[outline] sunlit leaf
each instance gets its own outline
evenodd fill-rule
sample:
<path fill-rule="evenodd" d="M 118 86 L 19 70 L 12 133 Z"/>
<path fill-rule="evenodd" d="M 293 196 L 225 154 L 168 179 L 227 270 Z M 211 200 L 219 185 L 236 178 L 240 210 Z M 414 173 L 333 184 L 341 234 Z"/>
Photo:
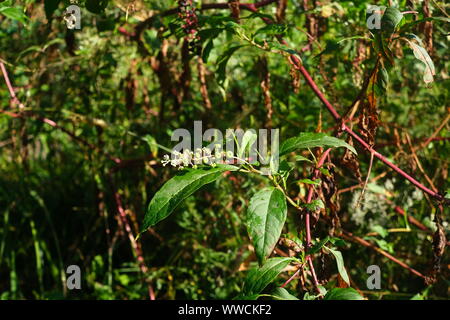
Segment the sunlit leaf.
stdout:
<path fill-rule="evenodd" d="M 364 300 L 364 299 L 355 289 L 351 288 L 334 288 L 328 292 L 323 299 L 328 300 Z"/>
<path fill-rule="evenodd" d="M 294 258 L 282 257 L 276 257 L 268 260 L 262 267 L 250 270 L 246 278 L 243 289 L 243 295 L 249 295 L 258 294 L 262 292 L 267 286 L 275 280 L 285 267 L 286 268 L 292 261 L 296 260 Z"/>
<path fill-rule="evenodd" d="M 164 184 L 160 190 L 156 193 L 149 204 L 141 231 L 144 231 L 151 226 L 166 218 L 181 202 L 203 186 L 212 182 L 219 178 L 225 171 L 234 171 L 238 169 L 238 167 L 226 165 L 219 165 L 214 168 L 201 168 L 193 170 L 185 171 L 179 173 Z"/>
<path fill-rule="evenodd" d="M 286 200 L 283 193 L 279 190 L 275 188 L 268 188 L 260 191 L 253 196 L 250 201 L 247 213 L 247 228 L 254 245 L 256 255 L 261 264 L 269 254 L 271 254 L 279 238 L 287 216 L 287 207 Z"/>
<path fill-rule="evenodd" d="M 348 149 L 354 153 L 357 153 L 353 146 L 340 139 L 333 137 L 327 135 L 323 133 L 301 133 L 299 136 L 288 139 L 281 144 L 280 151 L 280 156 L 300 149 L 305 149 L 319 147 L 337 147 L 335 148 L 343 147 Z"/>

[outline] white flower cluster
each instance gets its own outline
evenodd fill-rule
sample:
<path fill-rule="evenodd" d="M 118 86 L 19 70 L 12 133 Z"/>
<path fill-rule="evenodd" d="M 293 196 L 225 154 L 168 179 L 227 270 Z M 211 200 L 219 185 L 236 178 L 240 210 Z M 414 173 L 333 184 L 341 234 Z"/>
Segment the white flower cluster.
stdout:
<path fill-rule="evenodd" d="M 169 155 L 165 154 L 161 163 L 165 166 L 169 164 L 174 167 L 178 167 L 180 169 L 191 166 L 195 169 L 200 164 L 210 165 L 213 167 L 215 167 L 217 163 L 224 163 L 224 157 L 232 158 L 233 156 L 232 152 L 227 152 L 223 151 L 221 152 L 216 149 L 216 151 L 213 155 L 209 148 L 203 147 L 205 148 L 197 148 L 194 152 L 190 150 L 185 150 L 181 153 L 177 151 L 172 151 L 172 160 Z"/>

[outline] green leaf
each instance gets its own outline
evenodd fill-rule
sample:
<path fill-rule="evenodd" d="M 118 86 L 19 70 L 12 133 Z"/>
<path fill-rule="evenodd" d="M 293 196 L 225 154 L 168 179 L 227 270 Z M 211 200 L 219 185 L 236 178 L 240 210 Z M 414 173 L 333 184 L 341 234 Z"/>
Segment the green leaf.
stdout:
<path fill-rule="evenodd" d="M 298 52 L 285 45 L 281 44 L 277 42 L 267 42 L 267 45 L 268 43 L 270 49 L 274 49 L 285 52 L 292 55 L 296 55 L 297 57 L 300 61 L 302 60 L 300 54 L 299 56 Z"/>
<path fill-rule="evenodd" d="M 256 142 L 257 138 L 257 134 L 254 132 L 250 130 L 247 130 L 242 138 L 242 140 L 240 146 L 238 146 L 238 157 L 241 158 L 245 155 L 245 152 L 247 148 L 250 150 L 251 150 L 253 144 Z"/>
<path fill-rule="evenodd" d="M 318 285 L 319 293 L 314 295 L 309 294 L 311 293 L 306 292 L 303 297 L 303 300 L 315 300 L 319 298 L 319 297 L 323 297 L 327 294 L 327 290 L 321 285 Z"/>
<path fill-rule="evenodd" d="M 289 291 L 284 288 L 278 287 L 271 292 L 271 296 L 278 300 L 299 300 L 298 298 L 293 295 L 289 293 Z"/>
<path fill-rule="evenodd" d="M 235 46 L 227 49 L 218 59 L 216 63 L 217 63 L 217 72 L 218 76 L 217 77 L 217 81 L 222 84 L 225 80 L 226 76 L 226 67 L 229 60 L 233 54 L 234 53 L 239 49 L 245 46 L 243 45 L 238 45 L 240 46 Z"/>
<path fill-rule="evenodd" d="M 273 23 L 275 24 L 270 24 L 265 26 L 261 28 L 256 31 L 255 35 L 261 34 L 272 35 L 283 35 L 286 33 L 287 29 L 287 28 L 285 25 L 281 24 L 277 24 Z"/>
<path fill-rule="evenodd" d="M 443 197 L 446 199 L 450 199 L 450 190 L 449 188 L 446 192 L 445 196 Z"/>
<path fill-rule="evenodd" d="M 44 3 L 44 7 L 47 19 L 50 19 L 55 11 L 56 11 L 61 1 L 62 0 L 45 0 Z"/>
<path fill-rule="evenodd" d="M 324 300 L 364 300 L 364 299 L 355 289 L 351 288 L 334 288 L 331 290 L 325 295 Z"/>
<path fill-rule="evenodd" d="M 423 47 L 421 39 L 412 34 L 408 36 L 411 40 L 404 38 L 413 51 L 415 58 L 421 61 L 425 66 L 424 72 L 423 79 L 425 83 L 430 83 L 434 81 L 433 77 L 436 73 L 434 64 L 429 55 L 427 51 Z"/>
<path fill-rule="evenodd" d="M 334 137 L 329 136 L 323 133 L 301 133 L 299 136 L 288 139 L 281 144 L 280 151 L 280 156 L 294 151 L 300 149 L 304 149 L 318 147 L 344 147 L 356 154 L 357 153 L 353 146 L 350 145 L 344 141 Z"/>
<path fill-rule="evenodd" d="M 348 275 L 344 265 L 344 262 L 342 254 L 340 251 L 328 248 L 325 248 L 328 250 L 332 253 L 336 260 L 338 271 L 342 279 L 349 285 L 350 285 L 350 283 Z"/>
<path fill-rule="evenodd" d="M 378 71 L 377 75 L 376 90 L 376 94 L 379 96 L 384 94 L 387 90 L 387 88 L 389 80 L 389 76 L 387 70 L 383 67 L 381 67 Z"/>
<path fill-rule="evenodd" d="M 431 286 L 430 286 L 425 289 L 425 290 L 420 293 L 418 293 L 412 297 L 411 298 L 410 300 L 424 300 L 428 298 L 429 291 L 431 288 Z"/>
<path fill-rule="evenodd" d="M 383 37 L 381 33 L 376 33 L 374 37 L 375 37 L 373 45 L 375 50 L 377 54 L 381 53 L 384 59 L 385 64 L 388 66 L 393 66 L 394 64 L 394 56 L 388 44 L 388 40 Z"/>
<path fill-rule="evenodd" d="M 386 34 L 389 36 L 394 33 L 403 18 L 403 14 L 396 8 L 390 7 L 385 10 L 385 11 L 381 20 L 381 30 Z"/>
<path fill-rule="evenodd" d="M 279 238 L 287 216 L 287 207 L 286 200 L 282 192 L 275 188 L 269 188 L 260 191 L 253 196 L 250 201 L 247 213 L 247 229 L 254 246 L 256 255 L 261 265 L 267 257 L 271 254 Z"/>
<path fill-rule="evenodd" d="M 0 13 L 4 15 L 6 17 L 10 19 L 18 21 L 25 25 L 27 24 L 28 20 L 28 18 L 22 10 L 18 8 L 12 7 L 0 7 Z"/>
<path fill-rule="evenodd" d="M 387 230 L 381 226 L 379 225 L 375 225 L 370 228 L 370 229 L 375 232 L 379 234 L 382 238 L 385 238 L 389 234 L 388 230 Z"/>
<path fill-rule="evenodd" d="M 246 296 L 258 294 L 264 290 L 268 285 L 274 281 L 285 267 L 289 265 L 289 263 L 295 260 L 294 258 L 282 257 L 276 257 L 268 260 L 262 267 L 250 270 L 246 278 L 243 289 L 243 295 Z"/>
<path fill-rule="evenodd" d="M 322 200 L 320 199 L 316 199 L 310 202 L 311 203 L 306 203 L 302 205 L 305 208 L 311 212 L 314 212 L 320 209 L 326 208 Z"/>
<path fill-rule="evenodd" d="M 158 145 L 156 140 L 153 136 L 149 135 L 145 135 L 142 139 L 148 144 L 152 156 L 156 158 L 158 155 Z"/>
<path fill-rule="evenodd" d="M 206 63 L 207 63 L 211 52 L 214 46 L 214 40 L 212 39 L 208 39 L 202 51 L 202 58 L 205 64 Z"/>
<path fill-rule="evenodd" d="M 295 158 L 295 161 L 299 162 L 304 161 L 312 163 L 313 162 L 309 159 L 303 156 L 299 155 L 298 154 Z"/>
<path fill-rule="evenodd" d="M 323 239 L 316 244 L 307 251 L 308 255 L 310 255 L 314 254 L 318 252 L 327 244 L 330 239 L 328 236 L 327 237 Z"/>
<path fill-rule="evenodd" d="M 244 39 L 245 37 L 244 31 L 247 29 L 244 26 L 237 23 L 233 21 L 228 21 L 224 26 L 226 29 L 227 30 L 237 35 L 239 38 Z"/>
<path fill-rule="evenodd" d="M 199 30 L 198 34 L 200 38 L 204 41 L 208 39 L 214 39 L 218 37 L 220 33 L 227 29 L 224 28 L 211 28 L 207 29 Z"/>
<path fill-rule="evenodd" d="M 219 165 L 214 168 L 201 168 L 182 172 L 178 174 L 165 183 L 162 187 L 151 200 L 144 219 L 144 223 L 141 232 L 144 232 L 146 229 L 164 219 L 185 199 L 203 186 L 212 182 L 219 178 L 224 171 L 236 171 L 238 168 L 234 166 L 226 165 Z"/>
<path fill-rule="evenodd" d="M 412 299 L 409 300 L 424 300 L 424 296 L 420 293 L 417 294 L 410 298 Z"/>
<path fill-rule="evenodd" d="M 316 186 L 320 185 L 321 181 L 320 179 L 313 180 L 306 178 L 305 179 L 301 179 L 296 182 L 301 183 L 312 185 L 316 185 Z"/>
<path fill-rule="evenodd" d="M 440 21 L 450 23 L 450 18 L 444 17 L 428 17 L 421 19 L 407 23 L 406 23 L 401 27 L 399 31 L 400 33 L 410 29 L 415 25 L 429 21 L 433 21 L 438 22 Z"/>

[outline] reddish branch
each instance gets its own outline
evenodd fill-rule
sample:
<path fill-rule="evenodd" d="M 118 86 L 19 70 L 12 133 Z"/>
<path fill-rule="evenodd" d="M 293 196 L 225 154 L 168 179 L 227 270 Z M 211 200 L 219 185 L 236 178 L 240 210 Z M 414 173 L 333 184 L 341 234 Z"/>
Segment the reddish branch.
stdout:
<path fill-rule="evenodd" d="M 342 124 L 341 130 L 347 132 L 353 138 L 367 151 L 373 154 L 373 155 L 399 174 L 409 181 L 415 186 L 439 201 L 444 201 L 444 197 L 440 194 L 433 191 L 425 186 L 410 175 L 405 172 L 394 164 L 381 154 L 375 150 L 357 134 L 345 124 Z M 327 108 L 335 120 L 339 123 L 341 122 L 341 118 L 335 109 L 320 90 L 308 72 L 301 63 L 297 57 L 292 55 L 291 57 L 291 63 L 293 63 L 297 69 L 301 72 L 308 84 L 315 93 L 316 95 L 323 103 Z"/>
<path fill-rule="evenodd" d="M 59 130 L 67 135 L 74 140 L 78 142 L 91 150 L 98 152 L 104 155 L 112 161 L 118 164 L 122 161 L 121 160 L 111 155 L 97 146 L 92 144 L 80 137 L 74 134 L 74 133 L 59 125 L 54 121 L 50 119 L 44 117 L 40 117 L 29 113 L 16 113 L 3 110 L 0 110 L 0 114 L 4 114 L 13 118 L 22 119 L 26 119 L 30 118 L 47 124 L 54 128 Z"/>
<path fill-rule="evenodd" d="M 311 242 L 310 217 L 311 215 L 309 210 L 306 210 L 305 217 L 306 241 L 306 247 L 308 250 L 311 246 Z M 313 180 L 315 180 L 319 177 L 320 169 L 323 165 L 325 161 L 331 150 L 331 148 L 325 151 L 320 158 L 317 164 L 313 174 Z M 315 272 L 313 263 L 311 255 L 306 256 L 312 274 L 313 280 L 314 285 L 317 292 L 320 293 L 320 291 L 318 287 L 319 283 Z M 314 186 L 310 184 L 310 186 L 306 201 L 307 204 L 311 203 L 314 193 Z"/>
<path fill-rule="evenodd" d="M 117 190 L 114 186 L 113 178 L 110 175 L 110 184 L 113 190 L 115 203 L 116 203 L 116 208 L 119 215 L 122 226 L 125 230 L 127 234 L 133 251 L 138 262 L 139 267 L 145 278 L 148 273 L 148 268 L 146 264 L 144 259 L 143 254 L 141 243 L 137 241 L 133 234 L 133 231 L 127 217 L 127 213 L 123 207 L 121 199 L 119 194 Z M 149 296 L 150 300 L 155 300 L 155 294 L 152 286 L 150 282 L 146 278 L 145 281 L 147 283 Z"/>
<path fill-rule="evenodd" d="M 294 274 L 284 283 L 282 283 L 284 284 L 280 287 L 283 288 L 293 280 L 303 269 L 303 263 Z"/>
<path fill-rule="evenodd" d="M 433 232 L 424 225 L 413 217 L 409 215 L 407 217 L 409 223 L 413 224 L 414 225 L 421 230 L 430 233 L 432 233 Z M 394 209 L 397 213 L 403 216 L 406 214 L 404 210 L 398 206 L 395 206 Z"/>
<path fill-rule="evenodd" d="M 289 61 L 303 76 L 307 83 L 316 95 L 326 107 L 337 123 L 341 126 L 340 130 L 345 132 L 358 142 L 363 148 L 392 169 L 419 189 L 428 194 L 440 202 L 450 203 L 449 199 L 445 199 L 443 195 L 428 188 L 413 177 L 388 160 L 388 159 L 374 149 L 356 133 L 344 123 L 343 124 L 342 118 L 331 103 L 330 103 L 306 69 L 302 64 L 301 60 L 295 55 L 289 55 Z M 256 13 L 260 7 L 262 7 L 277 2 L 277 0 L 267 0 L 254 3 L 239 3 L 240 9 L 251 11 Z M 216 3 L 212 4 L 204 4 L 199 10 L 216 9 L 229 9 L 229 3 Z M 136 37 L 139 37 L 143 29 L 152 21 L 155 16 L 153 16 L 140 24 L 136 29 Z M 167 16 L 177 13 L 178 8 L 174 8 L 161 13 L 161 16 Z M 270 24 L 275 22 L 265 17 L 261 17 L 265 23 Z M 282 44 L 287 45 L 287 42 L 281 38 L 278 39 Z"/>
<path fill-rule="evenodd" d="M 341 123 L 341 130 L 346 132 L 353 138 L 360 143 L 363 148 L 388 166 L 414 185 L 440 202 L 449 202 L 440 194 L 428 188 L 398 167 L 381 154 L 373 149 L 372 147 L 350 128 L 346 124 L 342 122 L 342 118 L 330 102 L 326 98 L 300 60 L 296 55 L 290 55 L 289 62 L 301 73 L 308 84 L 316 95 L 326 107 L 337 123 Z M 274 22 L 266 18 L 262 18 L 268 25 Z M 286 41 L 280 38 L 278 39 L 283 45 L 288 45 Z M 252 11 L 257 12 L 257 9 L 248 9 Z"/>
<path fill-rule="evenodd" d="M 337 123 L 341 123 L 341 130 L 346 132 L 362 145 L 362 147 L 372 155 L 380 160 L 424 192 L 430 195 L 441 202 L 445 201 L 444 197 L 440 194 L 431 190 L 419 182 L 411 176 L 392 163 L 386 158 L 375 150 L 357 134 L 344 123 L 341 117 L 319 88 L 299 59 L 296 55 L 290 55 L 289 61 L 303 76 L 308 84 L 316 95 L 326 107 Z M 350 233 L 346 232 L 347 237 L 348 237 L 362 245 L 371 248 L 408 270 L 412 273 L 425 279 L 425 277 L 419 272 L 413 269 L 401 261 L 381 249 L 358 237 L 354 236 Z M 280 38 L 278 39 L 282 44 L 287 45 L 287 42 Z M 313 190 L 312 192 L 310 188 L 310 193 L 307 198 L 311 200 Z M 267 23 L 274 23 L 269 19 L 262 19 Z M 322 157 L 321 161 L 325 161 L 325 157 Z M 307 242 L 308 240 L 308 226 L 307 228 Z M 320 168 L 318 163 L 318 168 Z"/>
<path fill-rule="evenodd" d="M 450 108 L 448 108 L 448 112 L 449 112 L 446 117 L 438 127 L 433 133 L 426 141 L 421 144 L 419 148 L 425 148 L 431 141 L 439 139 L 439 138 L 436 138 L 437 134 L 445 127 L 450 120 Z M 440 138 L 442 139 L 449 139 L 447 138 Z"/>
<path fill-rule="evenodd" d="M 412 268 L 405 263 L 381 249 L 365 240 L 359 237 L 354 235 L 350 232 L 342 230 L 342 237 L 372 249 L 377 252 L 386 257 L 390 260 L 396 263 L 409 271 L 413 274 L 422 278 L 425 279 L 424 275 L 418 271 Z"/>
<path fill-rule="evenodd" d="M 450 203 L 443 195 L 428 188 L 410 175 L 391 162 L 381 154 L 373 149 L 368 143 L 350 128 L 345 123 L 340 115 L 325 96 L 304 66 L 299 58 L 295 55 L 290 55 L 289 60 L 290 64 L 301 73 L 305 80 L 312 90 L 324 105 L 335 120 L 340 126 L 340 131 L 348 134 L 354 139 L 368 152 L 374 157 L 378 159 L 416 187 L 440 202 L 446 204 Z M 345 235 L 349 238 L 362 245 L 371 248 L 410 271 L 414 274 L 419 276 L 425 278 L 421 273 L 411 268 L 407 265 L 379 248 L 358 237 L 354 236 L 346 231 Z M 239 8 L 253 12 L 258 12 L 258 8 L 276 2 L 276 0 L 261 1 L 253 4 L 239 3 Z M 135 34 L 135 39 L 139 41 L 141 32 L 153 21 L 154 16 L 137 26 Z M 220 3 L 218 4 L 204 4 L 200 10 L 215 9 L 225 9 L 229 8 L 228 3 Z M 307 241 L 310 245 L 311 238 L 309 222 L 309 215 L 307 215 L 306 222 Z M 312 260 L 308 256 L 308 261 L 310 265 L 314 282 L 317 286 L 317 281 L 312 264 Z M 161 13 L 161 16 L 166 16 L 177 13 L 177 8 Z M 274 23 L 272 20 L 262 16 L 262 20 L 268 24 Z M 311 188 L 308 195 L 309 202 L 314 192 Z M 282 44 L 287 45 L 286 41 L 279 37 L 279 40 Z"/>

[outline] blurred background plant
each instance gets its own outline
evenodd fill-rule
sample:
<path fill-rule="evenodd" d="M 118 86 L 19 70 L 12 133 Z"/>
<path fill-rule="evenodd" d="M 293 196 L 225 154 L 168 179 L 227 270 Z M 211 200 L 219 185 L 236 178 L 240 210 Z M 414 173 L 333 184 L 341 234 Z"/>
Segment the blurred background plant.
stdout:
<path fill-rule="evenodd" d="M 196 12 L 199 22 L 195 26 L 201 51 L 199 57 L 192 52 L 192 39 L 185 38 L 183 15 L 176 15 L 179 1 L 138 0 L 132 1 L 77 1 L 82 10 L 82 30 L 68 30 L 63 19 L 64 11 L 71 1 L 6 0 L 0 3 L 0 61 L 3 66 L 0 89 L 0 209 L 0 299 L 146 299 L 149 295 L 161 299 L 226 299 L 238 295 L 247 270 L 256 263 L 243 221 L 250 196 L 263 184 L 260 178 L 233 177 L 204 189 L 181 205 L 174 214 L 136 242 L 134 237 L 138 232 L 150 198 L 176 170 L 161 166 L 161 156 L 174 146 L 169 136 L 177 128 L 192 129 L 194 119 L 216 128 L 280 128 L 282 139 L 301 132 L 323 131 L 332 134 L 335 124 L 321 103 L 283 56 L 262 50 L 243 41 L 229 32 L 219 32 L 214 28 L 232 21 L 260 41 L 273 42 L 277 34 L 283 34 L 290 46 L 301 53 L 302 61 L 342 114 L 357 96 L 365 76 L 374 65 L 365 20 L 366 8 L 372 1 L 278 1 L 259 8 L 260 13 L 224 8 Z M 399 0 L 394 2 L 402 11 L 413 10 L 419 13 L 405 16 L 405 24 L 431 16 L 442 18 L 414 24 L 410 29 L 421 38 L 435 65 L 435 81 L 429 85 L 422 81 L 423 65 L 407 46 L 395 45 L 396 66 L 389 71 L 389 84 L 379 103 L 380 121 L 375 147 L 398 165 L 439 190 L 450 190 L 448 171 L 450 155 L 449 109 L 450 105 L 448 6 L 444 1 Z M 432 268 L 432 234 L 437 204 L 375 160 L 361 205 L 356 207 L 362 186 L 354 167 L 342 165 L 335 167 L 339 198 L 338 214 L 344 227 L 427 274 Z M 369 298 L 436 299 L 448 298 L 448 277 L 450 262 L 444 254 L 439 280 L 431 286 L 376 252 L 348 241 L 342 250 L 351 281 Z M 67 291 L 65 267 L 72 264 L 80 265 L 82 272 L 82 291 Z M 367 265 L 378 264 L 382 271 L 382 291 L 365 291 Z M 358 161 L 362 179 L 367 175 L 370 156 L 360 151 Z M 336 271 L 318 269 L 320 280 L 338 282 Z M 278 28 L 266 28 L 261 16 L 278 20 Z M 4 79 L 6 71 L 18 99 L 12 99 Z M 299 179 L 309 177 L 309 172 L 299 165 L 294 174 Z M 317 236 L 327 234 L 328 226 L 318 223 L 314 231 Z M 296 230 L 296 215 L 289 214 L 288 231 Z M 416 219 L 423 228 L 413 225 L 399 210 Z M 202 3 L 219 3 L 214 1 L 192 1 L 193 10 Z M 303 198 L 307 188 L 300 183 L 298 193 Z M 334 154 L 336 163 L 341 163 L 343 152 Z M 390 1 L 374 1 L 379 4 L 388 5 Z M 299 284 L 290 289 L 302 291 Z"/>

